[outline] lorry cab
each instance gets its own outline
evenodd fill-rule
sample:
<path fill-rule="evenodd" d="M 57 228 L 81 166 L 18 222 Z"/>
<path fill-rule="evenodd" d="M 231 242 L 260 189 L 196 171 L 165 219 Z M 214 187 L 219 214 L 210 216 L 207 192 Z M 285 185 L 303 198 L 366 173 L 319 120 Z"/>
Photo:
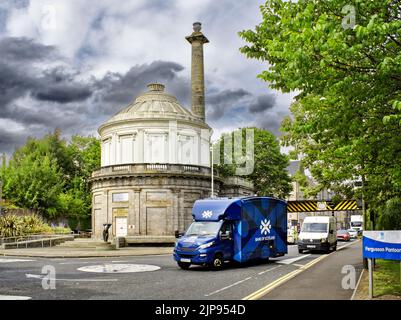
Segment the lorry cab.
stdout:
<path fill-rule="evenodd" d="M 235 261 L 240 263 L 254 259 L 262 259 L 284 255 L 287 251 L 286 243 L 287 237 L 287 225 L 286 202 L 278 199 L 265 197 L 248 197 L 246 198 L 215 198 L 196 201 L 192 211 L 193 221 L 184 234 L 180 236 L 176 234 L 177 240 L 173 256 L 179 267 L 186 270 L 192 265 L 206 265 L 216 269 L 222 268 L 226 261 Z"/>
<path fill-rule="evenodd" d="M 322 250 L 327 252 L 331 250 L 335 251 L 337 247 L 336 225 L 336 221 L 334 217 L 330 216 L 309 216 L 304 219 L 298 239 L 298 252 L 303 254 L 304 250 Z"/>

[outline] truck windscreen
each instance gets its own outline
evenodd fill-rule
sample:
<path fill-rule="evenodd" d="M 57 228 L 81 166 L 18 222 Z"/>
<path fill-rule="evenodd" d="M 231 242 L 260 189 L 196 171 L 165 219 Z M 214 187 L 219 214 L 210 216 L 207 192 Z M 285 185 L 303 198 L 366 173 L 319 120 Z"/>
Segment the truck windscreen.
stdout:
<path fill-rule="evenodd" d="M 351 226 L 354 227 L 362 227 L 362 222 L 357 221 L 353 221 L 352 223 L 351 221 Z"/>
<path fill-rule="evenodd" d="M 188 229 L 186 233 L 186 236 L 196 236 L 213 235 L 217 235 L 217 234 L 220 229 L 221 225 L 221 221 L 206 221 L 202 222 L 193 222 Z"/>
<path fill-rule="evenodd" d="M 328 223 L 304 223 L 302 227 L 302 232 L 308 232 L 323 233 L 327 232 Z"/>

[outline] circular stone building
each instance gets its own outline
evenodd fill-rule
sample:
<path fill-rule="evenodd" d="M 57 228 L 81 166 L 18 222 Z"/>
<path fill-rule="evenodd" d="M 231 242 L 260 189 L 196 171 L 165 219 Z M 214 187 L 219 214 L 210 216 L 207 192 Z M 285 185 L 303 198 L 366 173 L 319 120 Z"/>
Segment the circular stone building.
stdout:
<path fill-rule="evenodd" d="M 93 237 L 102 238 L 103 224 L 108 223 L 112 224 L 110 231 L 112 237 L 125 237 L 127 242 L 145 242 L 149 239 L 156 242 L 171 241 L 175 231 L 184 231 L 192 220 L 191 210 L 195 200 L 211 196 L 210 141 L 212 130 L 205 122 L 203 60 L 203 44 L 208 42 L 200 31 L 200 24 L 194 23 L 194 33 L 186 38 L 192 45 L 192 111 L 181 106 L 175 97 L 166 93 L 164 85 L 156 83 L 148 84 L 148 91 L 140 95 L 132 102 L 99 127 L 99 132 L 101 139 L 101 168 L 92 174 L 92 229 Z M 252 184 L 236 177 L 222 181 L 215 172 L 214 189 L 216 195 L 225 196 L 251 195 L 253 191 Z"/>

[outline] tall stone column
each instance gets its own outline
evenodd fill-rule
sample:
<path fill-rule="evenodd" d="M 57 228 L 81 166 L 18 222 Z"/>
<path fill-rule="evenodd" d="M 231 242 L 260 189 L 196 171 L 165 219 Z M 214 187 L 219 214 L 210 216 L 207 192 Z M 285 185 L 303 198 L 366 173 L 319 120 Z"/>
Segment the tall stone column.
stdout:
<path fill-rule="evenodd" d="M 192 49 L 191 74 L 191 96 L 192 100 L 191 105 L 192 113 L 200 118 L 205 122 L 205 100 L 204 77 L 204 67 L 203 48 L 203 44 L 210 42 L 203 34 L 200 30 L 201 30 L 201 23 L 196 21 L 193 25 L 193 29 L 194 31 L 191 35 L 186 37 L 187 41 L 191 43 Z"/>

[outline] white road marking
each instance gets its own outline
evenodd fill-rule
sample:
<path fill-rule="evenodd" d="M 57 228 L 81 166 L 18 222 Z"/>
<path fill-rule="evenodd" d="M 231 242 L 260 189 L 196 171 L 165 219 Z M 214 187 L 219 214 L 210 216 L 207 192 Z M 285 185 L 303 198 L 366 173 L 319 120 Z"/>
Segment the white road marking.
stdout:
<path fill-rule="evenodd" d="M 29 300 L 33 298 L 26 296 L 18 296 L 4 295 L 0 295 L 0 300 Z"/>
<path fill-rule="evenodd" d="M 61 281 L 80 282 L 111 282 L 118 281 L 118 279 L 76 279 L 72 279 L 54 278 L 46 278 L 46 280 L 57 281 Z M 40 279 L 44 279 L 45 275 L 29 274 L 25 274 L 27 278 Z"/>
<path fill-rule="evenodd" d="M 220 289 L 208 294 L 205 294 L 206 298 L 207 297 L 220 292 L 237 285 L 246 281 L 252 278 L 253 277 L 248 277 L 248 278 L 241 280 L 235 283 Z"/>
<path fill-rule="evenodd" d="M 277 263 L 281 264 L 285 264 L 287 265 L 295 262 L 305 258 L 311 255 L 312 254 L 307 254 L 305 255 L 300 256 L 293 258 L 286 259 L 282 260 L 280 260 L 274 261 Z"/>
<path fill-rule="evenodd" d="M 69 265 L 80 264 L 84 264 L 93 263 L 93 261 L 89 261 L 87 262 L 68 262 L 58 263 L 61 265 Z"/>
<path fill-rule="evenodd" d="M 35 261 L 37 260 L 21 259 L 4 259 L 0 258 L 0 263 L 6 263 L 21 262 L 30 262 Z"/>
<path fill-rule="evenodd" d="M 305 265 L 297 264 L 293 263 L 295 264 L 292 265 L 300 268 L 304 266 Z"/>
<path fill-rule="evenodd" d="M 354 300 L 355 298 L 356 293 L 359 287 L 360 282 L 362 278 L 363 274 L 365 270 L 363 268 L 362 271 L 360 275 L 359 279 L 357 283 L 353 293 L 350 299 L 350 300 Z"/>
<path fill-rule="evenodd" d="M 258 275 L 261 275 L 268 272 L 276 269 L 282 266 L 276 266 L 276 267 L 263 271 L 258 273 Z"/>
<path fill-rule="evenodd" d="M 90 272 L 101 273 L 131 273 L 140 272 L 155 271 L 161 269 L 159 266 L 142 264 L 101 264 L 103 265 L 98 265 L 86 266 L 78 268 L 78 271 Z"/>

